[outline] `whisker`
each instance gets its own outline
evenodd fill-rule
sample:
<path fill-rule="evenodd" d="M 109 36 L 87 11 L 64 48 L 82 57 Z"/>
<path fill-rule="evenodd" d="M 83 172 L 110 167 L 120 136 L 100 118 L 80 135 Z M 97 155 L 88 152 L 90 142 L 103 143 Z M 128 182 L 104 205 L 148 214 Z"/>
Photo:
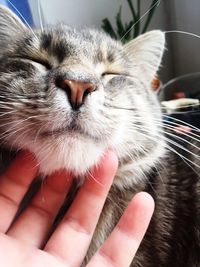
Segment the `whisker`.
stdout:
<path fill-rule="evenodd" d="M 97 180 L 92 174 L 91 171 L 86 172 L 88 173 L 87 178 L 91 178 L 98 184 L 102 187 L 105 186 Z"/>
<path fill-rule="evenodd" d="M 177 127 L 183 126 L 185 125 L 178 124 L 180 123 L 175 123 L 170 121 L 166 121 L 161 119 L 153 118 L 152 121 L 155 125 L 162 127 L 160 128 L 165 128 L 171 130 L 171 131 L 175 131 Z M 198 134 L 196 134 L 191 131 L 189 134 L 183 131 L 183 132 L 180 133 L 183 135 L 189 137 L 189 138 L 194 140 L 198 142 L 200 142 L 200 135 Z M 134 116 L 135 119 L 141 119 L 141 117 L 139 116 Z M 192 130 L 191 127 L 187 127 L 189 128 Z M 186 127 L 188 126 L 185 126 Z"/>
<path fill-rule="evenodd" d="M 193 129 L 192 128 L 193 125 L 189 126 L 191 127 L 183 125 L 184 121 L 180 121 L 183 123 L 178 123 L 168 120 L 167 121 L 162 119 L 154 118 L 153 117 L 153 122 L 157 122 L 159 126 L 163 127 L 167 127 L 167 126 L 171 128 L 171 130 L 175 130 L 177 126 L 178 127 L 183 126 L 190 128 L 192 131 L 191 130 L 190 134 L 186 134 L 184 131 L 182 134 L 194 139 L 195 140 L 199 142 L 199 139 L 194 138 L 193 136 L 198 137 L 196 138 L 200 138 L 200 135 L 193 132 L 195 130 Z M 141 117 L 139 116 L 135 116 L 133 117 L 141 119 Z M 199 127 L 198 129 L 198 133 L 200 131 Z M 173 117 L 170 118 L 173 119 Z"/>
<path fill-rule="evenodd" d="M 42 18 L 41 11 L 41 4 L 40 0 L 37 0 L 38 12 L 40 24 L 40 27 L 43 33 L 44 30 Z"/>
<path fill-rule="evenodd" d="M 199 38 L 200 40 L 200 36 L 194 33 L 184 31 L 180 30 L 170 30 L 168 31 L 164 31 L 165 34 L 171 33 L 175 33 L 187 35 L 197 38 Z"/>
<path fill-rule="evenodd" d="M 173 145 L 190 154 L 194 156 L 194 157 L 199 159 L 200 157 L 200 156 L 197 155 L 189 150 L 178 143 L 163 135 L 158 135 L 156 136 L 167 142 L 168 143 L 172 144 Z M 145 129 L 145 127 L 142 127 L 138 125 L 134 125 L 134 127 L 140 130 L 142 130 L 146 132 L 147 134 L 149 131 L 149 129 Z M 135 131 L 139 134 L 142 134 L 146 136 L 147 137 L 148 135 L 141 133 L 143 132 L 139 132 Z M 189 161 L 195 165 L 195 163 L 194 163 L 190 160 L 186 158 Z M 198 166 L 197 164 L 198 168 L 200 168 L 199 164 Z M 154 141 L 157 141 L 155 138 Z M 131 131 L 133 130 L 132 128 Z M 168 146 L 167 143 L 166 145 Z M 183 154 L 182 156 L 184 157 Z"/>
<path fill-rule="evenodd" d="M 7 0 L 14 9 L 22 19 L 26 25 L 30 30 L 35 38 L 38 40 L 39 40 L 35 33 L 25 18 L 21 13 L 16 7 L 10 0 Z"/>
<path fill-rule="evenodd" d="M 180 123 L 184 125 L 186 125 L 195 130 L 199 132 L 200 130 L 199 128 L 195 127 L 195 126 L 188 123 L 179 119 L 173 117 L 168 115 L 162 114 L 161 114 L 163 117 L 168 118 L 172 120 L 178 121 Z M 104 104 L 107 107 L 118 109 L 119 109 L 130 111 L 134 111 L 132 112 L 137 111 L 133 108 L 120 107 L 112 105 Z M 152 112 L 151 113 L 151 114 L 155 114 L 157 115 L 156 113 Z"/>
<path fill-rule="evenodd" d="M 27 130 L 22 132 L 22 133 L 18 135 L 16 139 L 13 141 L 11 146 L 10 147 L 10 153 L 12 151 L 14 146 L 16 146 L 17 142 L 17 140 L 22 139 L 26 138 L 24 137 L 27 136 L 26 134 L 31 132 L 31 129 L 27 129 Z M 16 133 L 22 130 L 23 129 L 20 129 L 16 130 L 14 133 L 13 131 L 10 135 L 9 134 L 7 138 L 11 138 L 11 136 L 15 134 L 16 136 Z"/>
<path fill-rule="evenodd" d="M 3 112 L 2 115 L 0 111 L 0 117 L 7 116 L 9 114 L 16 113 L 14 112 L 16 111 L 12 110 L 8 112 Z"/>
<path fill-rule="evenodd" d="M 161 132 L 162 132 L 166 134 L 176 138 L 177 139 L 182 140 L 182 141 L 187 143 L 192 146 L 198 149 L 199 151 L 200 149 L 200 148 L 194 144 L 183 138 L 182 137 L 175 134 L 170 133 L 166 131 L 160 130 L 158 131 Z M 191 152 L 191 153 L 195 155 L 195 154 Z"/>
<path fill-rule="evenodd" d="M 180 144 L 170 139 L 163 135 L 164 136 L 160 135 L 159 136 L 159 137 L 164 139 L 183 150 L 186 152 L 190 153 L 191 154 L 195 157 L 200 158 L 200 156 L 197 155 L 186 148 L 184 147 Z M 191 145 L 192 146 L 193 146 L 199 150 L 200 150 L 200 148 L 197 146 L 193 144 L 187 140 L 181 137 L 171 133 L 164 131 L 160 129 L 158 129 L 159 134 L 160 133 L 164 133 L 168 135 L 177 138 L 175 139 L 179 139 Z M 134 127 L 139 129 L 144 130 L 145 128 L 144 126 L 134 125 Z M 148 130 L 150 129 L 146 128 L 146 132 L 150 131 Z"/>
<path fill-rule="evenodd" d="M 33 118 L 38 118 L 43 116 L 41 115 L 34 115 L 32 116 L 31 116 L 27 118 L 22 120 L 18 120 L 18 121 L 19 122 L 15 123 L 17 121 L 10 121 L 4 124 L 0 125 L 0 127 L 3 127 L 8 125 L 12 125 L 14 126 L 9 129 L 7 130 L 9 131 L 14 127 L 14 128 L 18 125 L 23 123 Z M 14 125 L 13 124 L 14 122 Z"/>
<path fill-rule="evenodd" d="M 183 111 L 174 111 L 177 109 L 173 109 L 175 110 L 171 113 L 174 114 L 180 114 L 191 113 L 200 112 L 200 109 L 196 110 Z M 104 103 L 105 106 L 112 107 L 117 109 L 121 109 L 134 110 L 134 108 L 130 107 L 131 108 L 127 107 L 120 107 L 112 105 L 110 105 L 106 103 Z M 196 106 L 200 107 L 200 104 L 187 104 L 189 105 L 184 105 L 177 108 L 179 110 L 182 108 L 183 109 L 193 107 L 198 107 Z M 160 107 L 156 109 L 154 106 L 154 111 L 156 110 L 160 111 L 161 110 L 166 110 L 166 108 L 165 107 L 159 106 Z M 167 115 L 170 113 L 166 112 L 162 112 L 162 114 L 167 114 Z"/>
<path fill-rule="evenodd" d="M 199 101 L 198 103 L 190 103 L 178 106 L 177 109 L 185 108 L 190 107 L 195 107 L 200 106 L 200 105 Z M 168 102 L 168 101 L 162 101 L 161 104 L 162 106 L 163 104 L 162 103 L 165 102 L 163 103 Z M 161 108 L 165 109 L 167 107 L 163 106 L 165 107 L 161 106 Z M 174 100 L 172 100 L 170 101 L 169 99 L 170 102 Z M 170 107 L 169 108 L 170 110 Z"/>
<path fill-rule="evenodd" d="M 176 150 L 166 143 L 165 146 L 167 149 L 173 152 L 178 155 L 181 159 L 185 159 L 188 162 L 200 169 L 200 165 L 197 164 L 186 157 L 180 153 L 176 151 Z M 160 135 L 159 134 L 159 138 L 160 138 L 172 144 L 177 147 L 179 147 L 179 144 L 175 142 L 173 142 L 168 138 L 164 137 Z M 138 134 L 140 134 L 147 138 L 148 139 L 152 140 L 156 142 L 158 142 L 158 139 L 148 135 L 149 134 L 145 134 L 141 132 Z M 134 132 L 138 133 L 137 131 Z M 147 131 L 146 131 L 147 133 L 149 132 Z"/>
<path fill-rule="evenodd" d="M 44 127 L 45 126 L 47 125 L 43 125 L 43 126 L 39 128 L 39 129 L 36 133 L 34 140 L 34 147 L 36 145 L 37 139 L 40 133 Z"/>
<path fill-rule="evenodd" d="M 175 126 L 168 125 L 168 121 L 167 123 L 165 122 L 161 122 L 160 124 L 160 121 L 155 119 L 154 118 L 154 123 L 156 122 L 157 125 L 163 127 L 167 129 L 169 129 L 173 131 L 175 131 L 178 126 L 182 126 L 179 124 Z M 187 132 L 182 132 L 182 135 L 186 136 L 198 142 L 200 142 L 200 135 L 196 134 L 191 131 L 190 134 L 186 133 Z M 199 138 L 196 138 L 197 137 Z"/>
<path fill-rule="evenodd" d="M 139 23 L 151 10 L 155 8 L 155 6 L 159 6 L 161 2 L 161 0 L 158 0 L 155 4 L 150 7 L 152 8 L 150 8 L 136 21 L 125 34 L 121 37 L 120 41 L 122 41 L 127 34 L 133 29 L 135 25 Z"/>
<path fill-rule="evenodd" d="M 181 123 L 182 124 L 186 125 L 195 130 L 199 132 L 200 132 L 200 129 L 196 127 L 195 126 L 188 123 L 179 119 L 166 115 L 163 115 L 163 117 L 164 117 L 175 120 L 176 121 Z"/>

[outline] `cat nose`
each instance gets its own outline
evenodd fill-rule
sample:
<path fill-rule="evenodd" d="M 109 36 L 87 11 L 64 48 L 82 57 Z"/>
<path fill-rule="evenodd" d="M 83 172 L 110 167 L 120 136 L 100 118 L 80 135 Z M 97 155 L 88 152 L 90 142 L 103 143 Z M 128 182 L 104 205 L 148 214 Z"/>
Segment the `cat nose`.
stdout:
<path fill-rule="evenodd" d="M 94 84 L 92 83 L 84 82 L 80 81 L 72 80 L 65 79 L 65 80 L 60 81 L 59 86 L 61 89 L 65 91 L 68 97 L 70 104 L 73 109 L 78 109 L 84 102 L 84 101 L 88 94 L 92 93 L 95 89 L 96 88 Z"/>

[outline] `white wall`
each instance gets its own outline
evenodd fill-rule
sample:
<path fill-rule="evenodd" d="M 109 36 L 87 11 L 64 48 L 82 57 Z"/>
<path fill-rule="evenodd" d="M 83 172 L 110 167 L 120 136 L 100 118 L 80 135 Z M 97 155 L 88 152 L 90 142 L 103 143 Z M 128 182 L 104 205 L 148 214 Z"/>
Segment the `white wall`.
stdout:
<path fill-rule="evenodd" d="M 85 0 L 84 1 L 80 0 L 73 0 L 68 1 L 62 0 L 40 0 L 40 2 L 45 23 L 48 24 L 55 24 L 59 22 L 63 22 L 70 25 L 77 26 L 91 26 L 100 27 L 101 21 L 104 17 L 108 17 L 112 19 L 117 12 L 119 5 L 122 4 L 123 0 L 117 0 L 111 1 L 103 0 L 99 1 Z M 29 0 L 34 15 L 34 19 L 37 26 L 39 26 L 38 10 L 37 1 L 33 0 Z M 127 6 L 125 6 L 125 11 L 123 8 L 123 15 L 127 13 Z"/>
<path fill-rule="evenodd" d="M 71 25 L 79 26 L 83 26 L 83 25 L 100 27 L 103 18 L 107 17 L 113 22 L 120 5 L 122 5 L 122 15 L 124 21 L 129 20 L 131 16 L 129 8 L 126 0 L 70 0 L 40 0 L 40 4 L 42 8 L 42 11 L 45 23 L 50 24 L 54 24 L 61 21 Z M 163 2 L 158 8 L 156 12 L 155 16 L 153 20 L 153 28 L 158 28 L 163 27 L 163 14 L 162 16 Z M 38 7 L 37 0 L 29 0 L 31 8 L 33 12 L 34 19 L 37 26 L 39 26 Z M 142 15 L 146 12 L 151 1 L 147 0 L 142 0 Z M 143 22 L 145 18 L 141 20 Z"/>

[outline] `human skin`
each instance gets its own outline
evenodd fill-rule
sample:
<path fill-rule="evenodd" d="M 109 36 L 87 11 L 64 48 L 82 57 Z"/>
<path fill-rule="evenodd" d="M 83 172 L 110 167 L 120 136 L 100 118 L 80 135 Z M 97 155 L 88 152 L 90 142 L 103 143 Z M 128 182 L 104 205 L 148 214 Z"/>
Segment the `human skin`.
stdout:
<path fill-rule="evenodd" d="M 0 260 L 1 266 L 8 267 L 41 267 L 45 266 L 52 267 L 79 267 L 85 256 L 101 211 L 117 169 L 117 158 L 113 152 L 108 151 L 101 161 L 98 167 L 93 168 L 85 180 L 70 208 L 51 236 L 48 239 L 48 234 L 58 210 L 62 204 L 69 189 L 73 177 L 66 171 L 62 170 L 46 178 L 41 188 L 36 194 L 22 214 L 13 222 L 13 219 L 18 209 L 20 203 L 29 186 L 38 172 L 38 165 L 33 155 L 26 151 L 22 151 L 0 177 Z M 87 265 L 89 267 L 128 267 L 132 260 L 146 231 L 154 209 L 154 201 L 148 193 L 141 192 L 135 196 L 127 208 L 119 222 L 111 234 L 105 242 L 99 249 Z"/>

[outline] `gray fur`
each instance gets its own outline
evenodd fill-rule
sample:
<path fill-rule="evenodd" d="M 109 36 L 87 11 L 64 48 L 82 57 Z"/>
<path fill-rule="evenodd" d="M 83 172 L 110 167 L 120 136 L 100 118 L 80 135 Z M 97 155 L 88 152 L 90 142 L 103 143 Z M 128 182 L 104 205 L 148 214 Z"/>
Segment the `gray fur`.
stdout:
<path fill-rule="evenodd" d="M 3 145 L 11 149 L 29 149 L 34 153 L 40 165 L 40 170 L 43 175 L 49 174 L 60 168 L 66 168 L 71 170 L 75 176 L 83 176 L 93 165 L 98 164 L 100 158 L 106 149 L 111 148 L 116 152 L 119 160 L 119 168 L 103 211 L 86 259 L 86 262 L 104 240 L 115 225 L 130 199 L 138 192 L 142 190 L 150 192 L 156 201 L 156 209 L 152 222 L 139 251 L 132 265 L 136 267 L 142 266 L 149 267 L 200 266 L 199 253 L 199 199 L 196 194 L 200 193 L 199 182 L 196 173 L 173 153 L 174 148 L 170 148 L 174 141 L 169 141 L 163 132 L 162 117 L 159 104 L 151 89 L 151 81 L 156 73 L 160 64 L 164 48 L 164 34 L 159 31 L 153 31 L 141 36 L 124 46 L 119 42 L 114 41 L 104 33 L 91 29 L 74 29 L 63 25 L 47 28 L 43 31 L 39 30 L 32 31 L 28 29 L 9 11 L 1 6 L 0 14 L 0 137 Z M 95 84 L 96 90 L 86 97 L 84 103 L 78 111 L 72 110 L 66 92 L 59 88 L 58 79 L 76 80 Z M 177 165 L 180 169 L 178 176 Z"/>

